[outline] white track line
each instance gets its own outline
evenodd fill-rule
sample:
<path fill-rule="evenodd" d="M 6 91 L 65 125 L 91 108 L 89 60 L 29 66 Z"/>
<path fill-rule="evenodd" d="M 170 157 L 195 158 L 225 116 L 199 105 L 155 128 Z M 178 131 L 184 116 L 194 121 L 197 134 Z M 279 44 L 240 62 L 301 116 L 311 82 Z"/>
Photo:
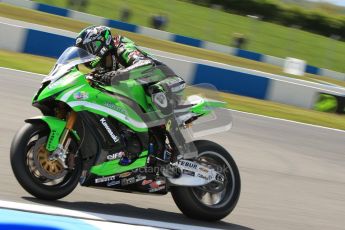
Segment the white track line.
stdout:
<path fill-rule="evenodd" d="M 37 73 L 26 71 L 14 69 L 9 68 L 5 67 L 0 67 L 0 72 L 1 70 L 1 69 L 9 71 L 18 72 L 32 75 L 36 75 L 44 77 L 48 75 L 46 75 Z"/>
<path fill-rule="evenodd" d="M 308 126 L 318 128 L 325 129 L 338 132 L 345 133 L 345 130 L 343 130 L 332 128 L 316 125 L 306 123 L 295 121 L 285 119 L 281 118 L 277 118 L 263 115 L 246 112 L 241 111 L 237 110 L 229 109 L 230 111 L 234 111 L 236 112 L 254 116 L 262 117 L 267 119 L 271 119 L 281 121 L 293 123 L 295 124 Z M 36 73 L 25 71 L 8 68 L 4 67 L 0 67 L 0 71 L 2 69 L 15 72 L 19 72 L 28 74 L 32 75 L 47 76 L 45 75 Z"/>
<path fill-rule="evenodd" d="M 325 129 L 338 132 L 345 133 L 345 130 L 343 130 L 332 128 L 316 125 L 306 123 L 295 121 L 279 118 L 273 117 L 257 114 L 246 112 L 230 109 L 228 110 L 244 114 L 255 116 L 261 117 L 265 118 L 270 119 L 281 121 L 292 123 L 300 125 L 308 126 L 318 128 Z"/>
<path fill-rule="evenodd" d="M 36 213 L 52 215 L 60 216 L 77 218 L 85 220 L 101 221 L 112 222 L 135 225 L 142 226 L 147 226 L 159 228 L 176 229 L 201 230 L 216 229 L 214 228 L 204 227 L 189 225 L 172 223 L 160 221 L 151 220 L 143 219 L 121 216 L 111 215 L 99 213 L 89 212 L 85 212 L 55 207 L 43 205 L 30 204 L 7 201 L 0 200 L 0 208 L 10 209 L 14 210 L 25 211 Z"/>

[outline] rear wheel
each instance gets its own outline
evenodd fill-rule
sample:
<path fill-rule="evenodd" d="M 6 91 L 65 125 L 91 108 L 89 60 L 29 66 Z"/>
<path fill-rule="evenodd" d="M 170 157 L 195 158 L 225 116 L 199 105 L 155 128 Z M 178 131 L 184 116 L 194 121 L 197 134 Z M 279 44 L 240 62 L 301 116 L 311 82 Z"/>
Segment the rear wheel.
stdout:
<path fill-rule="evenodd" d="M 177 186 L 170 189 L 174 200 L 179 209 L 187 216 L 191 218 L 210 221 L 216 221 L 221 219 L 228 215 L 233 210 L 236 205 L 240 195 L 240 189 L 241 185 L 239 171 L 234 161 L 228 152 L 224 148 L 217 144 L 212 142 L 202 140 L 204 141 L 196 141 L 195 145 L 198 151 L 198 162 L 205 165 L 211 165 L 213 168 L 224 176 L 224 183 L 221 185 L 212 182 L 205 186 L 193 187 L 181 187 Z"/>
<path fill-rule="evenodd" d="M 12 169 L 17 180 L 26 191 L 38 198 L 48 200 L 54 200 L 62 198 L 72 192 L 77 185 L 81 174 L 81 162 L 78 157 L 73 156 L 77 150 L 77 143 L 72 139 L 69 149 L 69 154 L 73 159 L 74 169 L 65 169 L 59 161 L 49 159 L 50 153 L 45 147 L 50 131 L 46 124 L 42 123 L 34 123 L 32 124 L 26 123 L 17 133 L 14 138 L 11 145 L 11 151 L 10 156 Z"/>

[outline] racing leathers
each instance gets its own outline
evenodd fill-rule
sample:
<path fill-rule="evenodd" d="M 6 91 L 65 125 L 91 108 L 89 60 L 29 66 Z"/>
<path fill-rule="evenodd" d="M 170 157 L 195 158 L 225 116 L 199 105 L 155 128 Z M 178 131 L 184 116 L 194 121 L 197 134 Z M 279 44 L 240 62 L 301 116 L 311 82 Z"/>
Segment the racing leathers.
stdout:
<path fill-rule="evenodd" d="M 162 63 L 154 59 L 135 45 L 135 43 L 129 39 L 118 34 L 114 39 L 114 49 L 109 50 L 109 55 L 105 57 L 100 66 L 96 68 L 96 73 L 99 72 L 100 80 L 104 83 L 110 85 L 113 81 L 117 81 L 122 76 L 128 76 L 130 72 L 144 66 L 148 67 L 157 68 L 162 71 L 164 77 L 158 80 L 156 76 L 145 76 L 142 78 L 137 80 L 144 85 L 146 93 L 150 95 L 155 106 L 165 115 L 172 113 L 172 110 L 179 101 L 179 95 L 185 87 L 185 83 L 183 79 L 179 77 L 168 67 Z"/>

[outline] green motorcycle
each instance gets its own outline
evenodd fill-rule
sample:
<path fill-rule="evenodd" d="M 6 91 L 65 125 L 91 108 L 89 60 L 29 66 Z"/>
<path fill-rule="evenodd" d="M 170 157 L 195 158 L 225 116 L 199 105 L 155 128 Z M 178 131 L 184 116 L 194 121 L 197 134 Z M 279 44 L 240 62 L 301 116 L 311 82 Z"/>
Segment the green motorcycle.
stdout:
<path fill-rule="evenodd" d="M 188 217 L 212 221 L 222 219 L 232 211 L 238 201 L 240 193 L 240 178 L 238 168 L 229 153 L 218 144 L 205 140 L 189 140 L 188 134 L 194 121 L 206 115 L 212 115 L 213 110 L 224 106 L 224 103 L 195 96 L 188 97 L 182 107 L 176 107 L 173 115 L 165 116 L 156 110 L 151 98 L 145 92 L 145 86 L 139 82 L 141 78 L 146 75 L 161 77 L 162 73 L 159 68 L 145 67 L 133 71 L 125 78 L 120 78 L 110 86 L 106 86 L 82 73 L 79 69 L 79 65 L 92 62 L 99 58 L 79 48 L 69 47 L 60 57 L 50 74 L 43 79 L 41 87 L 33 98 L 33 106 L 39 108 L 43 115 L 25 120 L 25 124 L 16 134 L 12 142 L 10 156 L 12 169 L 18 181 L 25 190 L 37 198 L 48 200 L 55 200 L 65 197 L 74 190 L 78 183 L 82 186 L 125 192 L 132 192 L 163 195 L 170 192 L 179 209 Z M 130 154 L 135 154 L 138 158 L 129 164 L 123 164 L 122 159 Z"/>

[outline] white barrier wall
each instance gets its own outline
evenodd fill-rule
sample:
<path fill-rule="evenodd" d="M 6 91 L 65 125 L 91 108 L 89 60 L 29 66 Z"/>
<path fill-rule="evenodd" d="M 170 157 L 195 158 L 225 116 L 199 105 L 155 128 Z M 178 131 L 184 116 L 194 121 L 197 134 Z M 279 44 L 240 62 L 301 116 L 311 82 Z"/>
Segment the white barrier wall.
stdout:
<path fill-rule="evenodd" d="M 184 78 L 188 83 L 193 84 L 208 83 L 213 85 L 219 90 L 239 95 L 252 97 L 265 100 L 269 100 L 291 105 L 307 108 L 312 108 L 319 93 L 331 93 L 335 95 L 345 95 L 345 89 L 341 88 L 335 88 L 331 86 L 291 79 L 285 77 L 227 65 L 183 56 L 155 50 L 149 49 L 157 58 L 168 65 L 180 76 Z M 29 53 L 43 56 L 58 57 L 65 48 L 74 44 L 75 33 L 65 32 L 71 36 L 68 37 L 52 33 L 53 28 L 49 29 L 49 33 L 43 31 L 30 29 L 12 25 L 0 23 L 0 30 L 9 36 L 1 36 L 0 49 Z M 189 59 L 194 61 L 185 61 Z M 57 32 L 61 33 L 61 29 Z"/>
<path fill-rule="evenodd" d="M 320 75 L 333 78 L 338 80 L 345 81 L 345 74 L 341 73 L 326 69 L 321 69 L 321 73 Z"/>
<path fill-rule="evenodd" d="M 268 95 L 267 97 L 272 101 L 304 108 L 313 108 L 316 101 L 320 92 L 320 90 L 316 88 L 310 87 L 303 85 L 292 83 L 287 84 L 287 83 L 283 81 L 279 81 L 271 81 L 271 85 L 269 88 Z"/>
<path fill-rule="evenodd" d="M 2 35 L 1 34 L 0 39 L 1 49 L 13 51 L 17 52 L 21 52 L 23 50 L 24 40 L 26 36 L 26 29 L 22 28 L 19 27 L 15 28 L 13 26 L 6 24 L 0 24 L 1 31 Z"/>
<path fill-rule="evenodd" d="M 224 45 L 217 44 L 210 42 L 184 36 L 150 28 L 140 26 L 97 16 L 83 13 L 72 10 L 39 3 L 26 0 L 0 0 L 2 2 L 43 12 L 70 18 L 94 24 L 100 24 L 115 28 L 149 36 L 159 39 L 171 41 L 183 44 L 207 49 L 248 59 L 267 63 L 278 66 L 283 67 L 285 59 L 246 50 L 239 49 Z M 307 65 L 304 72 L 319 75 L 337 79 L 345 79 L 345 73 L 341 73 L 333 71 L 329 71 L 324 69 L 309 65 Z"/>

